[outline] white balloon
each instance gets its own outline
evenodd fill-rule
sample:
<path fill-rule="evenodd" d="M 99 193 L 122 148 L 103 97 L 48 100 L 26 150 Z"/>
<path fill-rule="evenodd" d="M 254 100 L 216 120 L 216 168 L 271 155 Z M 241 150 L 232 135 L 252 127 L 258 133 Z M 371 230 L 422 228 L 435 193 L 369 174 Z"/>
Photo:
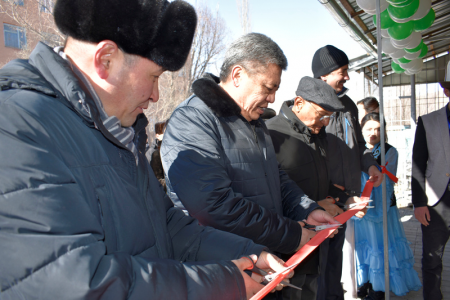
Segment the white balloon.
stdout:
<path fill-rule="evenodd" d="M 408 48 L 408 49 L 412 49 L 418 46 L 422 40 L 422 36 L 421 33 L 417 32 L 413 32 L 410 36 L 405 39 L 401 40 L 398 40 L 391 38 L 391 42 L 393 46 L 399 49 Z"/>
<path fill-rule="evenodd" d="M 407 69 L 409 70 L 413 68 L 414 64 L 414 62 L 412 59 L 410 62 L 406 63 L 402 63 L 400 62 L 399 64 L 402 68 L 406 70 Z"/>
<path fill-rule="evenodd" d="M 411 72 L 418 71 L 422 69 L 423 67 L 423 60 L 420 58 L 413 60 L 409 63 L 407 64 L 406 69 L 407 69 Z"/>
<path fill-rule="evenodd" d="M 417 11 L 416 12 L 412 17 L 413 20 L 418 20 L 426 16 L 431 8 L 431 0 L 420 0 L 419 6 Z"/>
<path fill-rule="evenodd" d="M 405 55 L 406 51 L 403 49 L 398 49 L 397 51 L 389 55 L 393 58 L 401 58 Z"/>
<path fill-rule="evenodd" d="M 409 49 L 413 49 L 417 47 L 421 43 L 422 39 L 422 34 L 418 32 L 414 32 L 410 35 L 413 36 L 413 37 L 410 42 L 405 48 Z"/>
<path fill-rule="evenodd" d="M 412 19 L 414 15 L 408 18 L 404 19 L 400 19 L 395 17 L 390 14 L 390 16 L 392 19 L 394 21 L 398 23 L 405 23 L 411 20 L 412 20 Z"/>
<path fill-rule="evenodd" d="M 407 72 L 411 75 L 416 74 L 422 71 L 422 68 L 415 70 L 404 70 L 406 71 L 404 72 L 409 71 Z"/>
<path fill-rule="evenodd" d="M 400 64 L 399 60 L 396 58 L 392 58 L 392 59 L 395 63 Z"/>
<path fill-rule="evenodd" d="M 411 36 L 406 37 L 408 38 L 402 40 L 398 40 L 391 38 L 391 41 L 392 45 L 398 49 L 402 49 L 406 48 L 407 44 L 408 46 L 409 44 L 414 37 L 413 38 L 413 34 L 409 35 Z"/>
<path fill-rule="evenodd" d="M 391 5 L 395 7 L 402 7 L 407 5 L 411 2 L 410 0 L 398 1 L 393 1 L 387 0 L 387 2 Z"/>
<path fill-rule="evenodd" d="M 381 29 L 381 33 L 382 37 L 386 38 L 390 38 L 390 35 L 388 33 L 388 29 Z"/>
<path fill-rule="evenodd" d="M 413 53 L 406 52 L 405 50 L 406 54 L 405 53 L 404 58 L 411 60 L 417 59 L 421 52 L 421 50 L 418 51 Z"/>
<path fill-rule="evenodd" d="M 423 62 L 422 58 L 417 58 L 419 59 L 413 60 L 415 62 L 414 66 L 411 69 L 411 71 L 418 71 L 422 69 L 423 67 Z"/>
<path fill-rule="evenodd" d="M 356 0 L 356 2 L 360 8 L 364 10 L 367 13 L 372 14 L 376 14 L 376 0 Z M 385 0 L 380 0 L 380 11 L 383 12 L 389 5 L 389 3 Z M 374 13 L 369 13 L 369 12 L 373 12 Z"/>
<path fill-rule="evenodd" d="M 404 73 L 406 75 L 414 75 L 414 73 L 412 73 L 408 70 L 406 69 Z"/>
<path fill-rule="evenodd" d="M 390 38 L 382 38 L 382 52 L 385 53 L 390 54 L 396 52 L 398 49 L 393 46 Z"/>

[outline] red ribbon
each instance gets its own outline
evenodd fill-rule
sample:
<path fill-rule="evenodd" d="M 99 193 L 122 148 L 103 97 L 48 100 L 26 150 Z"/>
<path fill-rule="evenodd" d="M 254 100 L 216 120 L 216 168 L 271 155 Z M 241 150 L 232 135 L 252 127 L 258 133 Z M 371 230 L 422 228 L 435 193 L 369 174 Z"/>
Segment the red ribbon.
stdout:
<path fill-rule="evenodd" d="M 312 239 L 301 248 L 286 262 L 284 266 L 287 267 L 298 264 L 301 262 L 315 249 L 327 238 L 336 230 L 334 228 L 330 228 L 318 232 Z M 288 274 L 292 269 L 279 274 L 275 279 L 270 282 L 251 298 L 250 300 L 259 300 L 266 296 L 269 292 L 275 288 Z M 342 224 L 343 224 L 358 212 L 366 207 L 368 203 L 363 203 L 358 205 L 335 217 L 336 220 Z M 361 198 L 363 200 L 368 200 L 372 191 L 373 187 L 373 182 L 368 180 L 365 185 Z M 388 176 L 390 175 L 386 173 Z"/>
<path fill-rule="evenodd" d="M 386 169 L 387 164 L 388 166 L 388 161 L 386 164 L 386 166 L 381 166 L 382 172 L 383 173 L 387 175 L 394 183 L 397 183 L 398 182 L 398 178 Z"/>

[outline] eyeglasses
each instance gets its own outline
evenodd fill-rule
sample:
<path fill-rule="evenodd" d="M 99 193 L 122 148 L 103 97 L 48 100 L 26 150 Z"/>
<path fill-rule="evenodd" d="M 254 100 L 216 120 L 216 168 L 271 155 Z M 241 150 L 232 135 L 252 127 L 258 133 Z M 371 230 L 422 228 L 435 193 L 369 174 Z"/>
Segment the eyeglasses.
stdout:
<path fill-rule="evenodd" d="M 329 122 L 333 117 L 334 119 L 335 113 L 331 114 L 333 115 L 324 115 L 322 114 L 318 111 L 317 110 L 310 102 L 310 101 L 305 100 L 306 102 L 310 104 L 319 116 L 321 116 L 319 120 L 322 122 Z"/>

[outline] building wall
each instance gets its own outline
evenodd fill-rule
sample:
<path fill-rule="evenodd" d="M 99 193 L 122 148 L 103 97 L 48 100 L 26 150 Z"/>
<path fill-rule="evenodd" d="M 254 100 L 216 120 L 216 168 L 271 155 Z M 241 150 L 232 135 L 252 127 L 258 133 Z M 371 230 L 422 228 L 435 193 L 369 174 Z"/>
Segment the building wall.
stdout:
<path fill-rule="evenodd" d="M 15 58 L 26 58 L 39 41 L 43 39 L 40 35 L 35 33 L 34 31 L 41 32 L 48 32 L 54 35 L 56 26 L 54 24 L 50 10 L 42 9 L 42 5 L 53 6 L 53 0 L 22 0 L 23 6 L 12 5 L 8 3 L 21 0 L 0 0 L 2 1 L 0 9 L 2 8 L 10 13 L 15 9 L 19 17 L 23 20 L 23 24 L 21 24 L 12 18 L 6 13 L 0 11 L 1 32 L 0 35 L 0 67 Z M 5 44 L 5 37 L 4 24 L 19 26 L 25 29 L 27 43 L 25 48 L 19 49 L 11 47 L 7 47 Z"/>

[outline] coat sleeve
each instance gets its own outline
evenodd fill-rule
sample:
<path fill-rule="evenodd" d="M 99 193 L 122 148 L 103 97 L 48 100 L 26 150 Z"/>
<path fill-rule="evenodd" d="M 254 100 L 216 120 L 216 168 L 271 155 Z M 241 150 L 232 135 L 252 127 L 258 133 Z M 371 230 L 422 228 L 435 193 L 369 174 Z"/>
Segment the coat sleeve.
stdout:
<path fill-rule="evenodd" d="M 310 199 L 296 183 L 292 180 L 289 177 L 285 171 L 281 169 L 280 164 L 279 166 L 280 180 L 283 205 L 283 209 L 284 215 L 294 220 L 300 221 L 305 220 L 312 211 L 316 209 L 322 209 L 314 200 Z"/>
<path fill-rule="evenodd" d="M 412 202 L 415 207 L 419 207 L 426 206 L 428 202 L 425 187 L 425 176 L 428 160 L 429 153 L 427 145 L 426 132 L 424 127 L 423 122 L 421 117 L 419 117 L 416 129 L 415 137 L 412 154 L 412 180 L 411 184 L 412 196 Z"/>
<path fill-rule="evenodd" d="M 237 267 L 231 261 L 211 261 L 218 258 L 213 254 L 204 254 L 225 244 L 216 241 L 221 237 L 228 242 L 233 237 L 220 234 L 216 236 L 212 230 L 204 228 L 181 216 L 182 212 L 176 211 L 169 205 L 167 209 L 167 223 L 172 239 L 177 246 L 177 255 L 179 259 L 186 253 L 184 261 L 156 258 L 145 251 L 136 255 L 120 252 L 107 254 L 103 229 L 98 215 L 86 199 L 81 187 L 56 151 L 52 136 L 39 121 L 39 117 L 32 115 L 23 109 L 2 103 L 0 118 L 0 207 L 0 299 L 227 299 L 245 299 L 245 285 Z M 256 247 L 250 242 L 245 242 L 240 250 L 246 255 L 254 251 L 261 251 L 262 247 Z M 193 246 L 185 242 L 188 237 L 192 238 Z M 232 256 L 241 253 L 233 249 Z M 211 260 L 199 262 L 199 259 Z M 227 254 L 224 259 L 232 255 Z"/>
<path fill-rule="evenodd" d="M 301 238 L 301 228 L 297 222 L 279 215 L 245 198 L 241 194 L 235 193 L 231 187 L 232 182 L 227 173 L 223 149 L 220 138 L 217 134 L 216 120 L 208 114 L 194 107 L 186 106 L 176 109 L 169 121 L 166 129 L 161 151 L 165 173 L 172 190 L 171 197 L 175 194 L 192 216 L 196 218 L 202 224 L 252 239 L 255 243 L 267 246 L 271 250 L 283 253 L 292 253 L 299 245 Z"/>

